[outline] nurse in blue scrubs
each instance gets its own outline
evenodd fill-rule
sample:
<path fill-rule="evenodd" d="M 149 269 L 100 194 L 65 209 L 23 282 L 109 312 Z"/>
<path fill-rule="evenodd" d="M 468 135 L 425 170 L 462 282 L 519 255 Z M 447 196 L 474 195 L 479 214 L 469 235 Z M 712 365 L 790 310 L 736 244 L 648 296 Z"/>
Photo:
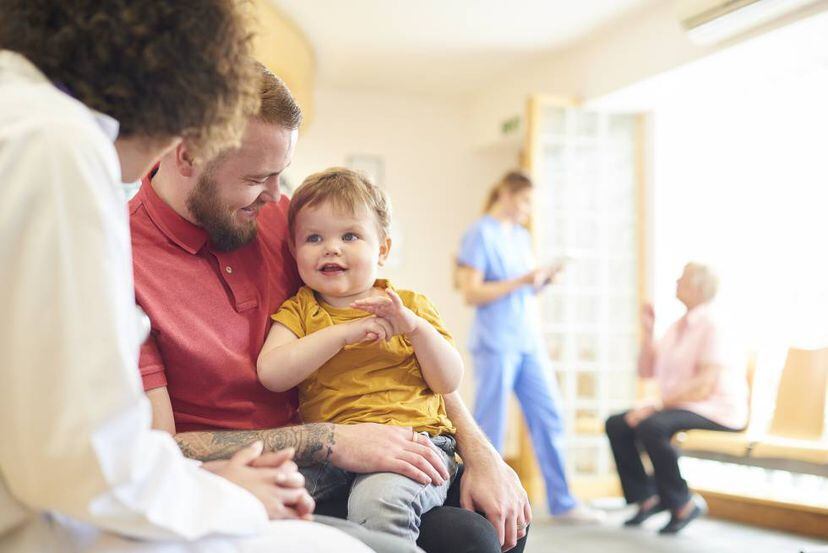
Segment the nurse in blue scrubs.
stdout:
<path fill-rule="evenodd" d="M 562 446 L 563 423 L 558 408 L 559 401 L 552 371 L 542 342 L 539 320 L 536 313 L 536 295 L 551 283 L 560 269 L 560 265 L 536 267 L 533 257 L 530 235 L 525 226 L 531 214 L 533 188 L 531 180 L 521 172 L 509 172 L 495 185 L 489 195 L 482 216 L 465 232 L 458 258 L 457 283 L 468 303 L 477 307 L 470 342 L 476 377 L 475 419 L 498 450 L 502 452 L 507 412 L 507 401 L 512 392 L 516 394 L 524 413 L 545 482 L 550 513 L 562 521 L 590 523 L 599 522 L 603 514 L 578 503 L 571 494 L 565 474 Z"/>

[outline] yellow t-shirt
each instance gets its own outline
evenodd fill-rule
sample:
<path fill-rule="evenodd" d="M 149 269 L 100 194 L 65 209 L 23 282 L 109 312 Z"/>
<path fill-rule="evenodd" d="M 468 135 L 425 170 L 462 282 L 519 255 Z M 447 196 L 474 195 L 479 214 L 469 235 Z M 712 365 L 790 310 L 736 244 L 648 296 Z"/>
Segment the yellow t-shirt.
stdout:
<path fill-rule="evenodd" d="M 348 345 L 298 386 L 300 404 L 299 409 L 304 422 L 328 422 L 351 424 L 370 422 L 400 426 L 411 426 L 418 432 L 426 431 L 431 435 L 452 434 L 456 431 L 447 416 L 442 395 L 434 393 L 425 382 L 413 348 L 407 339 L 399 335 L 386 342 Z M 340 324 L 368 316 L 364 311 L 348 308 L 337 308 L 320 301 L 309 287 L 302 287 L 296 295 L 286 301 L 272 318 L 289 329 L 300 338 L 335 324 Z M 394 289 L 399 295 L 404 305 L 433 325 L 446 340 L 453 342 L 433 304 L 423 295 L 404 290 L 397 290 L 384 280 L 377 280 L 374 286 Z"/>

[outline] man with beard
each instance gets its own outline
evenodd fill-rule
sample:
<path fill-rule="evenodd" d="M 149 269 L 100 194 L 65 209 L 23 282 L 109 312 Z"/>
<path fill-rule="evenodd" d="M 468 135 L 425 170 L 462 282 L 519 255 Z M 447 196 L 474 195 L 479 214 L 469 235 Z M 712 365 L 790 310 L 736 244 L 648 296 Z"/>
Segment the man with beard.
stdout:
<path fill-rule="evenodd" d="M 426 484 L 450 477 L 426 438 L 404 428 L 373 424 L 337 425 L 326 423 L 298 425 L 296 392 L 271 393 L 258 382 L 255 363 L 270 326 L 269 316 L 301 285 L 287 242 L 287 198 L 280 193 L 278 178 L 291 161 L 302 114 L 282 82 L 263 69 L 261 112 L 250 119 L 240 147 L 203 164 L 194 159 L 185 142 L 164 157 L 156 171 L 146 179 L 130 206 L 137 300 L 152 321 L 152 333 L 141 350 L 140 370 L 153 407 L 154 426 L 172 433 L 185 455 L 205 461 L 224 458 L 250 443 L 261 439 L 267 451 L 293 448 L 299 466 L 329 462 L 351 472 L 396 472 Z M 464 551 L 496 552 L 513 547 L 525 534 L 531 515 L 526 495 L 516 477 L 477 428 L 458 395 L 446 397 L 447 412 L 457 428 L 458 447 L 466 462 L 465 474 L 454 498 L 469 510 L 447 507 L 436 509 L 424 517 L 419 543 L 430 551 Z M 486 513 L 491 523 L 473 512 L 472 508 Z"/>

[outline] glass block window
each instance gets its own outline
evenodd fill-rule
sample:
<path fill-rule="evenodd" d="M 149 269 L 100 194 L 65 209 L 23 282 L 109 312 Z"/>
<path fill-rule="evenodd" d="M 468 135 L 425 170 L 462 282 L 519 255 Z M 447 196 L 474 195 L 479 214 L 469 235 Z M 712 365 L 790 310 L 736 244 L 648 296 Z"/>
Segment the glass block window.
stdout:
<path fill-rule="evenodd" d="M 589 112 L 569 107 L 546 106 L 541 108 L 533 172 L 536 182 L 536 211 L 533 221 L 539 263 L 552 263 L 562 258 L 567 265 L 560 281 L 544 293 L 541 308 L 547 346 L 560 390 L 561 411 L 566 421 L 568 470 L 571 477 L 604 475 L 612 470 L 611 454 L 603 434 L 603 424 L 607 416 L 630 406 L 635 401 L 639 298 L 641 275 L 639 211 L 638 140 L 638 116 Z"/>

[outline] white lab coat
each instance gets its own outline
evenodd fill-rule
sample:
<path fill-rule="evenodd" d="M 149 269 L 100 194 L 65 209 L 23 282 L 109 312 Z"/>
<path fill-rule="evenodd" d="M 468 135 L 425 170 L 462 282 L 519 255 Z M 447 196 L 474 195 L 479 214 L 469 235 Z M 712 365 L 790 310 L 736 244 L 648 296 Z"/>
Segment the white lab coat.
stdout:
<path fill-rule="evenodd" d="M 141 387 L 137 364 L 139 346 L 148 328 L 135 306 L 127 213 L 120 182 L 120 169 L 113 143 L 117 133 L 117 121 L 93 112 L 52 85 L 30 62 L 18 54 L 0 50 L 0 551 L 151 551 L 155 552 L 214 551 L 368 551 L 362 544 L 332 528 L 304 521 L 269 522 L 262 504 L 250 493 L 184 459 L 170 435 L 150 429 L 151 409 Z"/>

